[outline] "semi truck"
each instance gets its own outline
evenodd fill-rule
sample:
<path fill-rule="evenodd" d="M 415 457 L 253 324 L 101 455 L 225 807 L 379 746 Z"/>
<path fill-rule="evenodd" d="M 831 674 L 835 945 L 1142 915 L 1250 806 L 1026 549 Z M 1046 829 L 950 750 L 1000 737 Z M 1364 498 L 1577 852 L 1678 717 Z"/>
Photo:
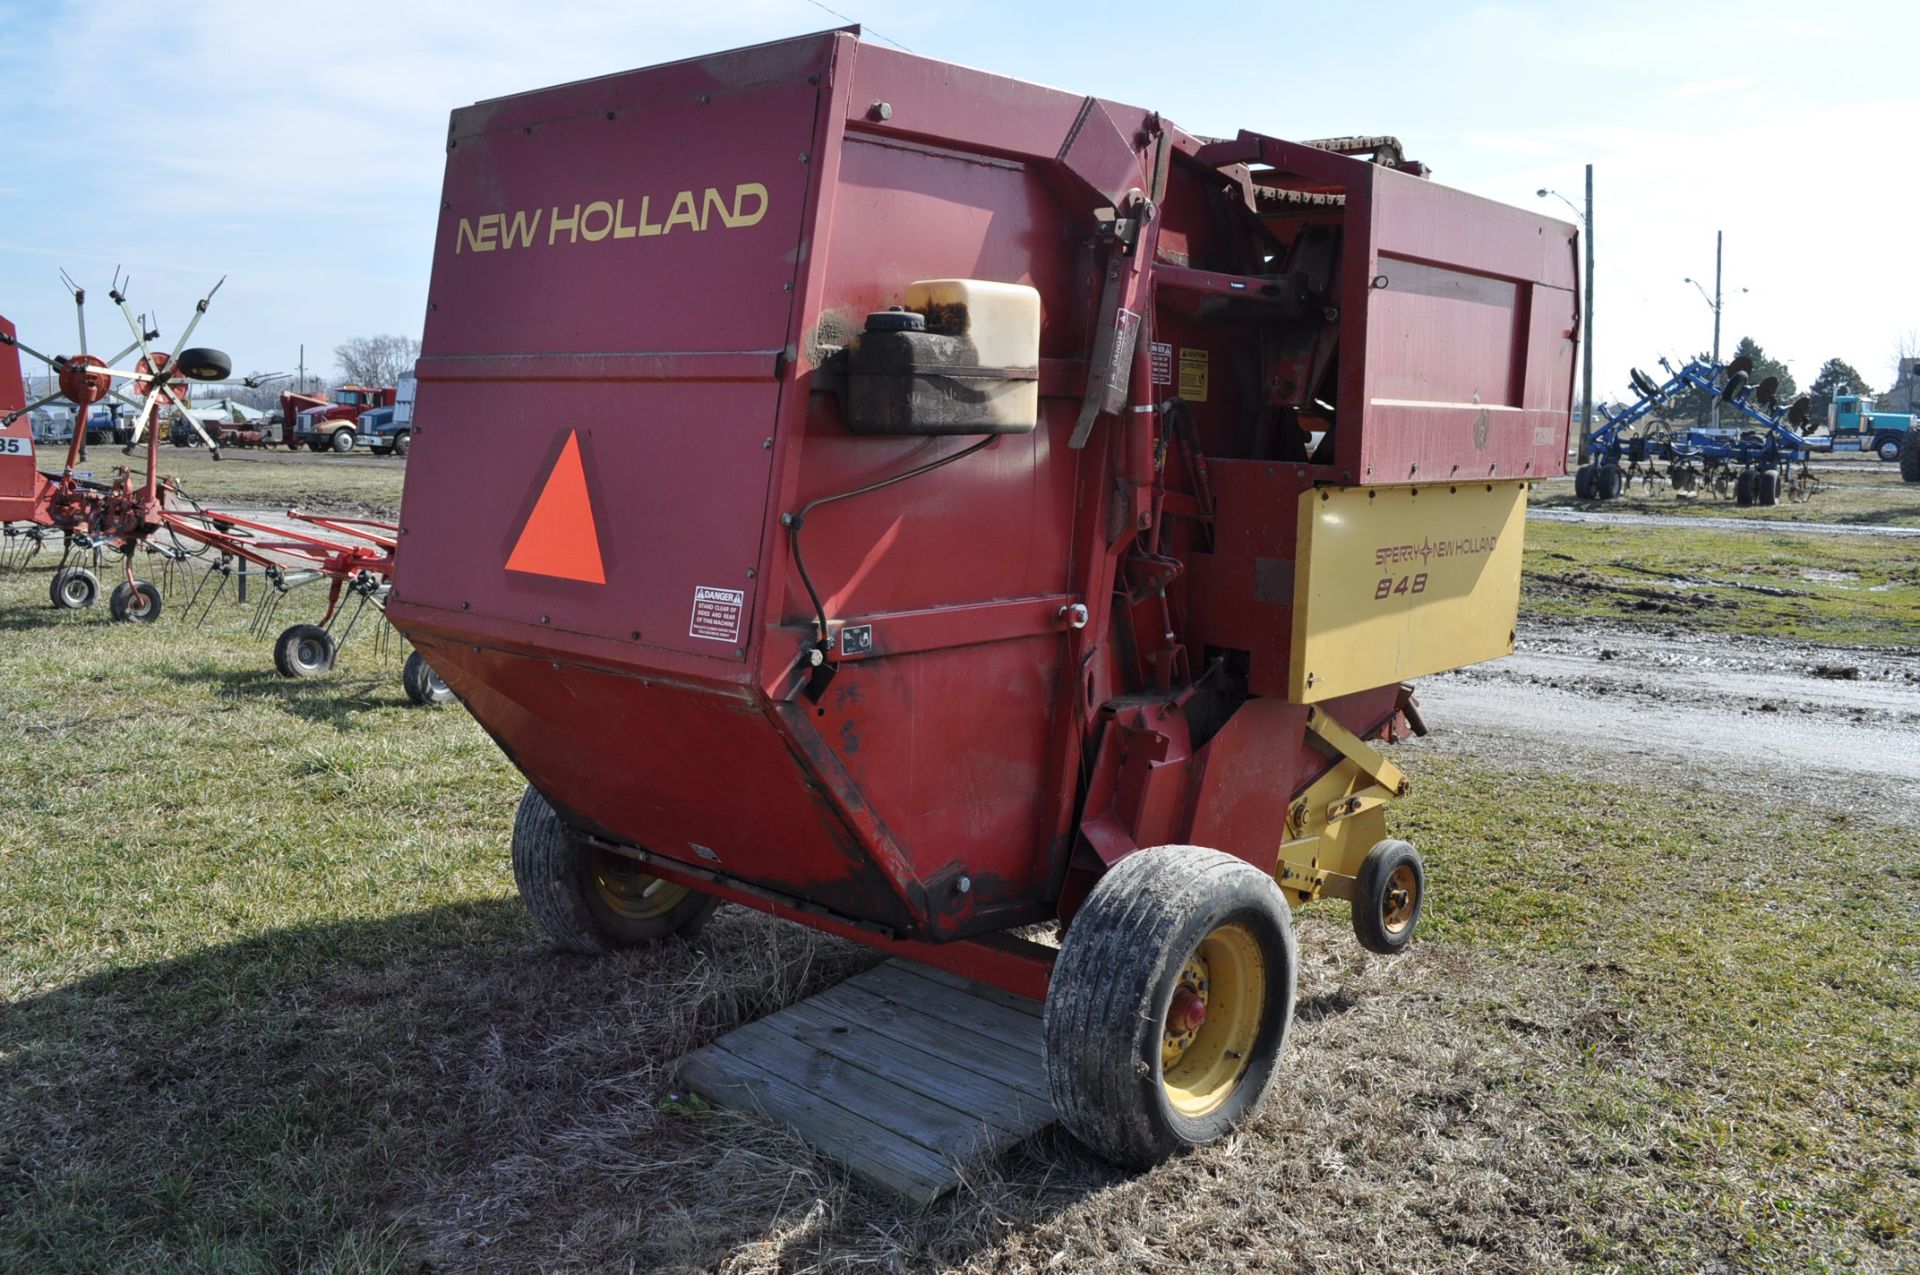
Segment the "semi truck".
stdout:
<path fill-rule="evenodd" d="M 1829 431 L 1834 451 L 1856 450 L 1874 452 L 1882 461 L 1893 462 L 1900 460 L 1904 440 L 1920 426 L 1912 413 L 1874 410 L 1871 398 L 1843 391 L 1835 394 L 1829 409 Z"/>
<path fill-rule="evenodd" d="M 392 386 L 379 388 L 359 385 L 346 385 L 333 390 L 325 404 L 299 412 L 294 420 L 288 446 L 306 445 L 313 452 L 328 450 L 343 454 L 352 451 L 358 440 L 360 415 L 370 409 L 393 406 L 396 401 L 397 389 Z"/>

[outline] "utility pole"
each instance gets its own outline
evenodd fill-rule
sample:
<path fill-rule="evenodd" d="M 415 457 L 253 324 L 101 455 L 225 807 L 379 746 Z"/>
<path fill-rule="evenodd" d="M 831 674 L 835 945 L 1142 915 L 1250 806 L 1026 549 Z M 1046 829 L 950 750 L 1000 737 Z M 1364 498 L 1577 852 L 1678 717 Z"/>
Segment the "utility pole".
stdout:
<path fill-rule="evenodd" d="M 306 393 L 304 363 L 304 343 L 299 346 L 298 381 L 298 393 L 303 395 Z"/>
<path fill-rule="evenodd" d="M 1714 318 L 1712 357 L 1716 369 L 1720 364 L 1723 241 L 1723 231 L 1716 231 L 1716 267 L 1714 297 L 1712 306 Z M 1710 414 L 1710 427 L 1718 430 L 1720 397 L 1716 395 L 1711 399 Z"/>
<path fill-rule="evenodd" d="M 1585 285 L 1583 296 L 1582 404 L 1579 457 L 1584 462 L 1592 429 L 1592 418 L 1595 408 L 1593 389 L 1593 303 L 1594 269 L 1593 214 L 1593 167 L 1591 163 L 1585 166 L 1585 214 L 1557 190 L 1542 188 L 1536 191 L 1536 196 L 1544 199 L 1550 195 L 1564 203 L 1581 220 L 1585 245 Z"/>
<path fill-rule="evenodd" d="M 1592 418 L 1595 408 L 1593 388 L 1594 342 L 1594 294 L 1595 258 L 1593 218 L 1594 210 L 1593 165 L 1589 162 L 1585 167 L 1585 288 L 1583 309 L 1584 327 L 1582 361 L 1583 377 L 1582 421 L 1579 458 L 1584 463 L 1592 430 Z"/>

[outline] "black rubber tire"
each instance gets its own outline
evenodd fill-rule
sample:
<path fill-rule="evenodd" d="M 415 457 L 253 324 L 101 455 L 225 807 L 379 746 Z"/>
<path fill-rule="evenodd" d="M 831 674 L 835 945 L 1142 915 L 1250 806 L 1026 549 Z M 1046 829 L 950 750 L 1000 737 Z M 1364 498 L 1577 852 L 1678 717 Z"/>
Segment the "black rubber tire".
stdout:
<path fill-rule="evenodd" d="M 511 848 L 513 876 L 526 909 L 557 946 L 569 951 L 595 956 L 677 935 L 690 938 L 704 925 L 720 900 L 692 890 L 659 916 L 644 918 L 624 917 L 607 906 L 594 882 L 596 851 L 571 836 L 544 796 L 530 785 L 525 790 L 515 818 Z"/>
<path fill-rule="evenodd" d="M 114 620 L 123 622 L 152 623 L 159 619 L 163 610 L 163 602 L 158 588 L 153 584 L 137 580 L 130 585 L 124 581 L 114 588 L 109 599 L 109 609 Z"/>
<path fill-rule="evenodd" d="M 195 347 L 182 351 L 177 361 L 181 374 L 191 380 L 200 381 L 224 380 L 232 374 L 231 358 L 223 351 L 205 347 Z"/>
<path fill-rule="evenodd" d="M 1574 475 L 1574 489 L 1577 500 L 1590 500 L 1594 498 L 1595 485 L 1594 480 L 1594 466 L 1589 462 L 1578 467 Z"/>
<path fill-rule="evenodd" d="M 1897 461 L 1900 457 L 1902 449 L 1902 439 L 1900 435 L 1890 433 L 1877 436 L 1874 445 L 1874 450 L 1880 460 L 1889 463 Z"/>
<path fill-rule="evenodd" d="M 1634 388 L 1643 398 L 1657 398 L 1659 394 L 1659 385 L 1649 376 L 1636 368 L 1630 370 L 1630 380 Z"/>
<path fill-rule="evenodd" d="M 1596 493 L 1598 498 L 1604 500 L 1618 499 L 1625 491 L 1625 480 L 1623 472 L 1617 464 L 1607 463 L 1600 467 L 1596 475 Z"/>
<path fill-rule="evenodd" d="M 404 457 L 408 454 L 410 447 L 410 431 L 401 431 L 395 434 L 391 450 L 394 455 Z"/>
<path fill-rule="evenodd" d="M 1134 852 L 1106 872 L 1070 923 L 1044 1008 L 1045 1071 L 1053 1104 L 1062 1123 L 1094 1152 L 1121 1165 L 1144 1169 L 1188 1148 L 1216 1140 L 1257 1112 L 1272 1085 L 1293 1017 L 1298 963 L 1290 912 L 1271 875 L 1220 851 L 1191 846 L 1168 846 Z M 1172 1106 L 1163 1083 L 1162 1032 L 1185 963 L 1209 934 L 1230 923 L 1250 933 L 1261 955 L 1266 992 L 1244 1070 L 1219 1106 L 1195 1117 Z"/>
<path fill-rule="evenodd" d="M 1780 477 L 1777 471 L 1761 471 L 1756 474 L 1754 488 L 1754 502 L 1757 506 L 1770 507 L 1778 504 L 1780 488 Z"/>
<path fill-rule="evenodd" d="M 409 653 L 403 668 L 402 683 L 408 697 L 414 704 L 425 707 L 453 702 L 457 697 L 427 661 L 416 651 Z"/>
<path fill-rule="evenodd" d="M 54 609 L 79 610 L 92 607 L 98 599 L 99 583 L 93 573 L 83 568 L 67 567 L 55 572 L 49 584 L 49 599 Z"/>
<path fill-rule="evenodd" d="M 1736 507 L 1751 507 L 1754 502 L 1754 471 L 1742 470 L 1736 477 L 1734 488 Z"/>
<path fill-rule="evenodd" d="M 286 629 L 276 641 L 274 652 L 275 667 L 281 676 L 293 679 L 303 679 L 321 676 L 333 670 L 337 651 L 336 644 L 328 631 L 315 624 L 297 624 Z"/>
<path fill-rule="evenodd" d="M 309 451 L 315 453 L 319 453 L 323 451 L 324 447 L 322 443 L 318 441 L 309 441 L 306 445 Z"/>
<path fill-rule="evenodd" d="M 389 455 L 390 449 L 382 446 L 371 446 L 369 450 L 371 454 L 377 457 L 383 457 Z"/>
<path fill-rule="evenodd" d="M 352 451 L 355 445 L 355 435 L 351 429 L 341 429 L 335 431 L 331 436 L 327 445 L 334 454 L 346 454 Z"/>
<path fill-rule="evenodd" d="M 1390 839 L 1381 841 L 1370 850 L 1357 873 L 1352 918 L 1355 936 L 1363 948 L 1378 955 L 1397 955 L 1403 951 L 1413 938 L 1424 904 L 1424 864 L 1417 850 L 1406 841 Z M 1399 903 L 1392 895 L 1394 874 L 1403 868 L 1410 869 L 1413 881 L 1410 913 L 1390 924 L 1387 916 Z"/>
<path fill-rule="evenodd" d="M 1900 462 L 1900 470 L 1903 481 L 1910 483 L 1920 483 L 1920 431 L 1910 430 L 1904 439 Z"/>

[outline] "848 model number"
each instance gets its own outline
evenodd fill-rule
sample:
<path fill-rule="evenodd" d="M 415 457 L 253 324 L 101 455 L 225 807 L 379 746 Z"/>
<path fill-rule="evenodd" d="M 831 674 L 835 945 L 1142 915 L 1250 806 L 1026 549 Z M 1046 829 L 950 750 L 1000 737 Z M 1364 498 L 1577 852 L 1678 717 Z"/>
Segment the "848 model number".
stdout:
<path fill-rule="evenodd" d="M 1380 579 L 1376 587 L 1375 600 L 1386 600 L 1395 595 L 1418 594 L 1424 592 L 1428 582 L 1428 573 L 1423 572 L 1407 576 L 1394 577 L 1390 576 Z"/>

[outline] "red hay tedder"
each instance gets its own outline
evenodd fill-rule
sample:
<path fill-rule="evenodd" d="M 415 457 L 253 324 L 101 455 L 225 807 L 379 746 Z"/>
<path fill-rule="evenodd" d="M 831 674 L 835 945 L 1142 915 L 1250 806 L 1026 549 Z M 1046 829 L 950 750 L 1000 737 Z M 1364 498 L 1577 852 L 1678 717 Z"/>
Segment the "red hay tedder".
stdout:
<path fill-rule="evenodd" d="M 160 585 L 136 577 L 134 566 L 140 550 L 159 557 L 167 571 L 194 561 L 207 568 L 185 609 L 191 612 L 210 578 L 219 581 L 206 603 L 209 610 L 241 563 L 259 567 L 270 589 L 255 616 L 256 628 L 268 624 L 285 594 L 305 584 L 328 583 L 327 610 L 318 622 L 292 625 L 276 641 L 275 665 L 285 677 L 312 677 L 332 669 L 338 645 L 367 606 L 383 608 L 392 570 L 396 525 L 367 519 L 325 517 L 289 510 L 284 521 L 271 522 L 201 507 L 158 471 L 161 411 L 185 403 L 187 382 L 223 383 L 232 365 L 218 349 L 184 347 L 219 286 L 201 300 L 173 352 L 156 351 L 148 344 L 158 337 L 130 309 L 118 277 L 109 295 L 132 329 L 133 343 L 106 361 L 86 353 L 85 290 L 74 287 L 81 353 L 49 356 L 19 341 L 13 325 L 0 317 L 0 412 L 0 556 L 24 564 L 54 542 L 62 555 L 49 584 L 50 602 L 58 609 L 81 610 L 97 602 L 100 580 L 84 563 L 117 554 L 124 579 L 110 593 L 110 611 L 116 620 L 152 623 L 165 609 Z M 145 473 L 123 465 L 104 483 L 79 470 L 85 434 L 77 430 L 58 474 L 40 473 L 30 431 L 31 410 L 61 400 L 80 411 L 110 398 L 137 410 L 129 452 L 145 443 Z M 415 703 L 443 703 L 453 696 L 418 653 L 410 653 L 401 681 Z M 25 404 L 20 353 L 46 364 L 58 388 L 33 404 Z M 348 599 L 357 602 L 338 640 L 334 631 Z M 130 371 L 113 366 L 138 351 L 140 356 Z M 218 446 L 188 417 L 216 456 Z"/>
<path fill-rule="evenodd" d="M 1350 900 L 1358 940 L 1377 953 L 1404 949 L 1422 911 L 1425 871 L 1414 847 L 1387 836 L 1386 808 L 1409 787 L 1381 747 L 1423 727 L 1407 680 L 1511 650 L 1527 488 L 1565 470 L 1578 297 L 1571 226 L 1432 184 L 1393 139 L 1200 138 L 1154 113 L 883 49 L 843 30 L 486 102 L 453 113 L 390 615 L 529 779 L 511 849 L 525 903 L 561 945 L 591 952 L 689 930 L 729 899 L 1044 1000 L 1045 1067 L 1057 1114 L 1098 1152 L 1137 1165 L 1216 1137 L 1257 1108 L 1272 1082 L 1293 1015 L 1296 956 L 1289 906 L 1328 896 Z M 1059 922 L 1059 946 L 1013 930 Z"/>

